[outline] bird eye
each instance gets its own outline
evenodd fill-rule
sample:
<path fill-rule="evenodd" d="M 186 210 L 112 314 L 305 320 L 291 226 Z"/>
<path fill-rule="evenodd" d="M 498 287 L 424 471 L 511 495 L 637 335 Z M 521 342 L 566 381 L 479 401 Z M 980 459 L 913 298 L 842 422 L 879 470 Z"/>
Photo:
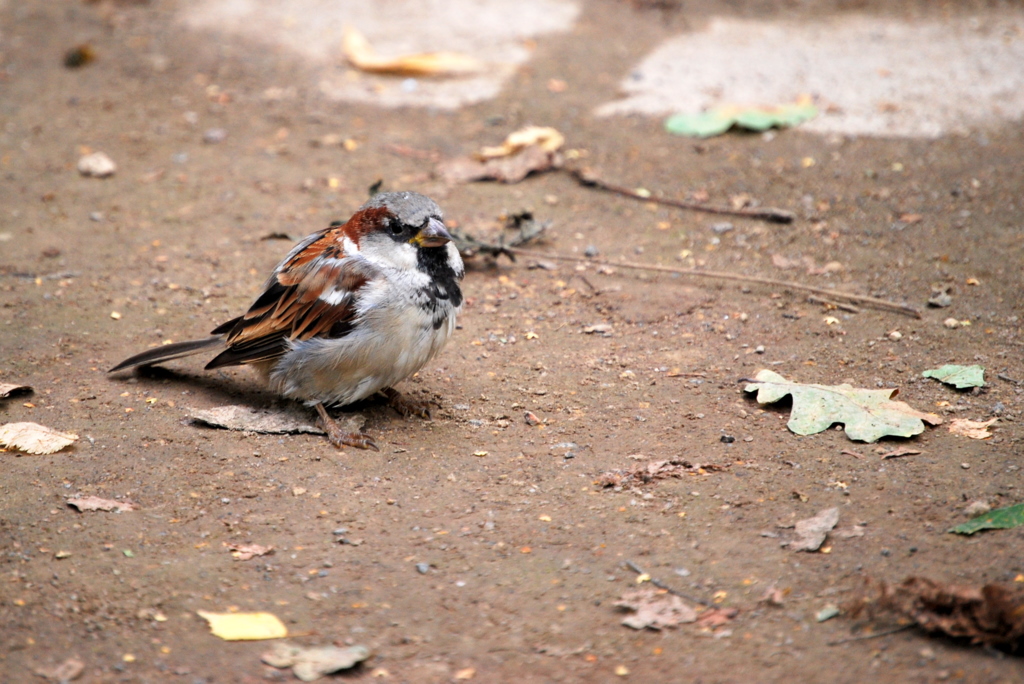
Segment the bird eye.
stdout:
<path fill-rule="evenodd" d="M 399 221 L 395 220 L 390 220 L 388 226 L 390 232 L 394 235 L 400 235 L 403 231 L 403 226 Z"/>

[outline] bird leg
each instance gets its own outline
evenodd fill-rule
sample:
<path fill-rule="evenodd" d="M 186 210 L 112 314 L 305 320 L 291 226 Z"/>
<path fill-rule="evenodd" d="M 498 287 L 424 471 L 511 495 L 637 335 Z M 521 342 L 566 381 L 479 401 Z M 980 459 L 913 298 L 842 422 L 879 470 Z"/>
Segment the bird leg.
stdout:
<path fill-rule="evenodd" d="M 343 448 L 347 446 L 363 449 L 379 450 L 373 439 L 367 434 L 359 431 L 347 432 L 341 428 L 335 420 L 331 418 L 322 403 L 317 403 L 315 407 L 319 415 L 319 425 L 326 433 L 329 441 L 337 448 Z"/>
<path fill-rule="evenodd" d="M 387 399 L 389 406 L 394 409 L 401 415 L 406 418 L 414 415 L 431 421 L 431 405 L 429 401 L 411 399 L 407 398 L 395 389 L 388 387 L 380 391 Z"/>

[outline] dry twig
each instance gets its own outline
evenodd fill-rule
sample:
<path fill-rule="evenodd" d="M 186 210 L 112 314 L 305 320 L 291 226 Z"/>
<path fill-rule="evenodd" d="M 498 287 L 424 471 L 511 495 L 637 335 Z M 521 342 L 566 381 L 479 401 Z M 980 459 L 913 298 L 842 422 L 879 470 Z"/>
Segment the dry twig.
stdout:
<path fill-rule="evenodd" d="M 872 308 L 898 313 L 921 319 L 921 312 L 913 307 L 865 295 L 860 295 L 806 285 L 789 281 L 782 281 L 768 278 L 724 272 L 672 267 L 623 261 L 616 262 L 600 259 L 538 252 L 511 247 L 507 251 L 523 256 L 592 264 L 678 274 L 680 275 L 755 283 L 823 295 L 833 299 L 840 298 Z"/>

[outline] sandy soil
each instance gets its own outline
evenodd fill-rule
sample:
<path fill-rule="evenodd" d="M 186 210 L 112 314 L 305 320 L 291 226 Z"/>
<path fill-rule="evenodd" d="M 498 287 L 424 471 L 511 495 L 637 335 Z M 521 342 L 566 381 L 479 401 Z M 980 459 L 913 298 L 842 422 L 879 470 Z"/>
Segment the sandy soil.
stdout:
<path fill-rule="evenodd" d="M 253 682 L 291 677 L 258 662 L 266 643 L 226 643 L 210 635 L 195 610 L 270 610 L 283 619 L 300 643 L 364 643 L 375 655 L 348 680 L 388 682 L 503 681 L 902 682 L 1018 682 L 1024 675 L 1019 658 L 912 631 L 831 646 L 864 625 L 846 617 L 816 623 L 819 609 L 849 600 L 866 577 L 894 582 L 915 574 L 958 583 L 1013 582 L 1024 570 L 1020 529 L 963 537 L 946 533 L 975 499 L 997 506 L 1019 502 L 1021 386 L 1000 378 L 1024 379 L 1020 334 L 1024 134 L 1018 125 L 931 141 L 824 138 L 792 130 L 773 137 L 731 135 L 698 144 L 663 133 L 658 121 L 591 116 L 648 46 L 707 14 L 711 3 L 694 3 L 686 16 L 604 2 L 588 4 L 574 33 L 545 39 L 500 99 L 450 114 L 344 105 L 321 100 L 296 61 L 257 46 L 223 45 L 175 27 L 169 3 L 88 5 L 35 1 L 3 6 L 3 76 L 0 82 L 0 381 L 31 384 L 35 394 L 0 402 L 1 422 L 33 421 L 82 435 L 74 447 L 46 457 L 0 453 L 0 625 L 0 671 L 4 682 L 40 681 L 31 670 L 76 656 L 87 665 L 78 682 Z M 151 344 L 197 337 L 245 308 L 290 241 L 262 238 L 277 231 L 298 238 L 353 211 L 376 179 L 434 196 L 467 231 L 493 231 L 501 214 L 528 208 L 553 225 L 547 250 L 682 266 L 683 249 L 707 268 L 796 280 L 904 301 L 924 309 L 920 320 L 891 313 L 830 311 L 784 289 L 560 265 L 555 271 L 481 262 L 466 277 L 463 325 L 441 357 L 400 389 L 439 401 L 434 422 L 401 419 L 379 402 L 363 406 L 382 452 L 337 451 L 319 436 L 256 436 L 185 425 L 185 410 L 234 403 L 275 405 L 245 370 L 204 373 L 197 358 L 137 376 L 107 376 L 106 367 Z M 392 152 L 394 144 L 450 156 L 493 143 L 526 121 L 558 127 L 608 180 L 680 197 L 702 191 L 719 204 L 741 193 L 800 215 L 791 226 L 732 219 L 733 231 L 711 231 L 722 219 L 646 205 L 578 186 L 564 174 L 541 175 L 516 186 L 481 184 L 448 188 L 430 178 L 431 162 Z M 938 427 L 908 441 L 923 454 L 887 461 L 837 430 L 801 438 L 786 430 L 787 406 L 759 408 L 738 382 L 762 367 L 805 382 L 900 388 L 903 401 L 950 417 L 1001 418 L 991 440 L 967 440 Z M 625 560 L 690 596 L 741 611 L 716 633 L 691 624 L 663 632 L 630 630 L 612 604 L 637 583 Z M 663 458 L 727 467 L 619 491 L 594 484 L 603 472 Z M 794 521 L 840 506 L 840 528 L 862 527 L 864 536 L 827 541 L 830 553 L 798 553 L 780 546 Z M 989 386 L 961 394 L 919 374 L 948 362 L 984 364 Z M 120 166 L 110 179 L 82 178 L 74 168 L 83 147 L 107 152 Z M 133 500 L 139 511 L 78 513 L 64 502 L 77 493 Z M 775 267 L 774 255 L 843 264 L 829 277 Z M 97 61 L 74 71 L 61 66 L 63 51 L 85 40 L 97 51 Z M 250 542 L 275 546 L 274 555 L 236 562 L 226 545 Z M 924 310 L 933 282 L 952 286 L 953 307 Z M 330 133 L 356 140 L 355 150 L 308 145 Z M 786 593 L 781 607 L 758 603 L 772 584 Z M 740 17 L 775 14 L 762 2 L 734 9 Z M 296 86 L 294 99 L 267 99 L 266 88 Z M 228 133 L 219 145 L 202 142 L 211 127 Z M 953 330 L 941 324 L 950 315 L 972 325 Z M 582 332 L 598 322 L 612 326 L 606 335 Z M 567 81 L 563 93 L 547 90 L 551 78 Z"/>

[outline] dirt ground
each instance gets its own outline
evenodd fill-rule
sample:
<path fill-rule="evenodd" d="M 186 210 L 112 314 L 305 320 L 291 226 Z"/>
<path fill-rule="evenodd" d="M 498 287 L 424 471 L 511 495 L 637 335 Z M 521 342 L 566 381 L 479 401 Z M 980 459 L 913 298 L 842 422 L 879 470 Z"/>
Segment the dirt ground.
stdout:
<path fill-rule="evenodd" d="M 33 421 L 82 436 L 73 447 L 47 457 L 0 453 L 0 680 L 41 681 L 31 670 L 76 656 L 86 664 L 80 682 L 251 682 L 292 678 L 258 661 L 268 642 L 227 643 L 211 635 L 196 610 L 271 610 L 303 644 L 364 644 L 374 655 L 345 681 L 480 682 L 1020 682 L 1020 658 L 911 630 L 835 645 L 866 625 L 844 615 L 819 624 L 818 610 L 850 600 L 866 577 L 895 582 L 916 575 L 957 583 L 1013 582 L 1024 570 L 1024 529 L 961 537 L 947 533 L 976 499 L 998 506 L 1020 502 L 1021 351 L 1024 133 L 1018 124 L 933 141 L 822 137 L 793 130 L 770 136 L 732 134 L 700 143 L 666 134 L 654 119 L 592 117 L 646 47 L 708 16 L 714 3 L 687 3 L 683 11 L 637 10 L 628 3 L 591 1 L 571 34 L 545 38 L 499 99 L 452 113 L 377 109 L 322 100 L 298 63 L 260 46 L 217 43 L 171 22 L 173 3 L 95 5 L 37 0 L 0 4 L 3 49 L 0 82 L 0 381 L 32 385 L 36 393 L 0 402 L 0 422 Z M 593 245 L 602 257 L 746 273 L 874 295 L 922 308 L 920 320 L 886 311 L 832 311 L 791 290 L 560 263 L 554 270 L 478 260 L 467 275 L 462 325 L 442 355 L 400 389 L 439 402 L 433 422 L 401 419 L 378 401 L 361 407 L 382 451 L 335 450 L 320 436 L 233 433 L 185 424 L 185 410 L 231 404 L 278 406 L 245 369 L 205 374 L 197 357 L 139 375 L 107 375 L 106 368 L 149 345 L 199 337 L 245 308 L 291 241 L 263 237 L 280 232 L 296 239 L 354 211 L 375 180 L 434 196 L 460 228 L 493 233 L 502 214 L 528 209 L 553 226 L 543 250 L 577 255 Z M 514 186 L 483 183 L 448 188 L 431 178 L 432 161 L 394 152 L 399 145 L 448 158 L 497 141 L 525 122 L 556 126 L 608 180 L 681 198 L 697 193 L 724 205 L 740 193 L 799 214 L 789 226 L 731 218 L 731 232 L 712 231 L 721 218 L 646 204 L 581 187 L 565 174 L 544 174 Z M 758 407 L 740 383 L 765 367 L 802 382 L 900 388 L 900 399 L 949 417 L 1001 418 L 991 439 L 977 442 L 933 427 L 915 439 L 882 441 L 883 449 L 909 444 L 923 453 L 892 460 L 834 430 L 804 438 L 787 431 L 788 405 Z M 637 581 L 626 560 L 684 594 L 741 612 L 722 627 L 633 631 L 612 604 Z M 781 546 L 793 522 L 838 505 L 842 530 L 860 526 L 864 536 L 829 539 L 829 553 L 798 553 Z M 724 467 L 633 487 L 602 488 L 601 473 L 666 458 Z M 949 362 L 983 364 L 988 387 L 959 393 L 919 374 Z M 135 501 L 138 511 L 79 513 L 64 502 L 76 493 Z M 85 147 L 108 153 L 120 166 L 110 179 L 83 178 L 74 166 Z M 777 268 L 772 255 L 843 265 L 828 276 Z M 63 68 L 64 51 L 87 40 L 98 58 L 81 69 Z M 272 555 L 238 562 L 226 545 L 252 542 L 276 547 Z M 729 3 L 731 13 L 756 17 L 782 12 L 765 3 Z M 925 308 L 935 283 L 952 286 L 950 308 Z M 354 149 L 309 145 L 329 133 L 355 140 Z M 785 594 L 781 607 L 758 602 L 771 585 Z M 219 145 L 202 142 L 211 127 L 227 131 Z M 266 89 L 291 87 L 295 98 L 267 98 Z M 788 14 L 842 10 L 841 1 Z M 890 4 L 857 6 L 885 14 Z M 971 325 L 949 330 L 949 316 Z"/>

